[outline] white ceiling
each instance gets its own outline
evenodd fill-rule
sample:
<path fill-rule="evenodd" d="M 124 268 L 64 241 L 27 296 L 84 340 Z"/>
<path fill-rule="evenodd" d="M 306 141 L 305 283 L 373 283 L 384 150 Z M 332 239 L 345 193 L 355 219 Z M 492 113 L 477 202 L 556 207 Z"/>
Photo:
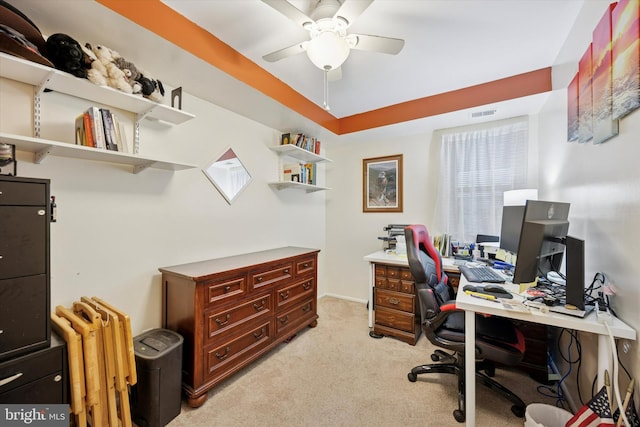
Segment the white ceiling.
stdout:
<path fill-rule="evenodd" d="M 405 39 L 405 46 L 398 56 L 353 50 L 342 68 L 342 79 L 330 84 L 329 100 L 333 116 L 343 117 L 414 99 L 462 88 L 551 66 L 568 34 L 582 4 L 581 0 L 375 0 L 349 28 L 349 32 L 384 36 Z M 317 104 L 323 105 L 323 72 L 312 64 L 304 53 L 272 63 L 262 60 L 263 55 L 308 39 L 308 32 L 268 5 L 258 0 L 225 1 L 179 0 L 161 0 L 166 4 L 234 48 Z M 316 0 L 290 0 L 298 9 L 309 15 Z"/>
<path fill-rule="evenodd" d="M 411 100 L 466 87 L 552 66 L 586 0 L 375 0 L 349 28 L 349 32 L 405 39 L 405 46 L 397 56 L 353 50 L 342 68 L 342 79 L 329 85 L 330 113 L 339 118 Z M 63 31 L 80 41 L 105 44 L 147 69 L 170 86 L 182 86 L 185 91 L 280 130 L 296 128 L 309 132 L 334 135 L 275 101 L 148 31 L 144 30 L 92 0 L 8 0 L 33 20 L 45 35 Z M 217 37 L 319 106 L 323 104 L 323 73 L 310 62 L 304 53 L 272 63 L 262 60 L 263 55 L 307 39 L 307 32 L 260 0 L 161 0 L 166 4 Z M 418 132 L 426 126 L 432 129 L 469 123 L 470 112 L 466 111 L 350 134 L 350 139 Z M 538 95 L 485 107 L 498 109 L 494 119 L 536 112 L 545 97 Z M 308 14 L 314 0 L 291 0 L 292 4 Z M 80 18 L 70 18 L 69 11 Z"/>

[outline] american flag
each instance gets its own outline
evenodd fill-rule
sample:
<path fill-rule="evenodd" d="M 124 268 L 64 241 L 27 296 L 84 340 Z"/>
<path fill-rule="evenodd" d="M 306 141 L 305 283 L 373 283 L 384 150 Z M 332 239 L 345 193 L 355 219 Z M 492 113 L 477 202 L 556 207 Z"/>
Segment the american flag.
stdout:
<path fill-rule="evenodd" d="M 633 392 L 630 398 L 629 403 L 625 412 L 626 417 L 630 424 L 630 427 L 640 427 L 640 420 L 636 411 L 634 403 Z M 613 419 L 617 422 L 620 415 L 620 411 L 618 407 L 613 415 Z"/>
<path fill-rule="evenodd" d="M 565 427 L 614 427 L 615 425 L 612 415 L 609 403 L 608 395 L 605 387 L 602 388 L 595 397 L 579 410 L 565 425 Z"/>

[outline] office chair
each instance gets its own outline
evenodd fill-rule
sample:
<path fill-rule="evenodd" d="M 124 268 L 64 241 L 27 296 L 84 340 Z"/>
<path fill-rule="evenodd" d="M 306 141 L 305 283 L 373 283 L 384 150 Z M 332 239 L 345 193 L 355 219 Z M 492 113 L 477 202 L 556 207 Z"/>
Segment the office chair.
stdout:
<path fill-rule="evenodd" d="M 465 422 L 464 382 L 464 311 L 456 309 L 454 293 L 442 268 L 442 262 L 440 254 L 435 248 L 424 225 L 410 225 L 405 228 L 407 251 L 410 270 L 415 281 L 415 290 L 420 308 L 422 330 L 430 342 L 435 346 L 453 351 L 453 355 L 439 349 L 431 355 L 431 360 L 438 363 L 415 366 L 408 375 L 409 381 L 416 382 L 418 374 L 429 373 L 448 373 L 457 375 L 458 391 L 458 408 L 452 413 L 457 422 Z M 500 393 L 514 404 L 510 409 L 518 417 L 524 417 L 525 404 L 519 397 L 491 378 L 495 372 L 494 363 L 509 365 L 517 364 L 522 358 L 524 351 L 524 336 L 507 318 L 476 315 L 476 354 L 471 356 L 476 358 L 476 374 L 479 382 Z"/>

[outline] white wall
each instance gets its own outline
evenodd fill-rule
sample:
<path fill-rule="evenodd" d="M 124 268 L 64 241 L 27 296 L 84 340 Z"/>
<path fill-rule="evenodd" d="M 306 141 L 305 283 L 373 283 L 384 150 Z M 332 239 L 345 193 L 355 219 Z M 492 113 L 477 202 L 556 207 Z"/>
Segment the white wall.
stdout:
<path fill-rule="evenodd" d="M 131 173 L 131 168 L 107 163 L 50 157 L 35 165 L 31 154 L 19 153 L 18 176 L 48 178 L 58 206 L 58 221 L 51 226 L 52 308 L 59 304 L 67 306 L 84 295 L 101 297 L 131 315 L 134 334 L 161 324 L 161 295 L 159 267 L 290 245 L 325 249 L 324 192 L 308 193 L 293 190 L 275 191 L 266 182 L 278 180 L 278 157 L 268 147 L 279 143 L 279 132 L 186 94 L 183 100 L 183 108 L 197 117 L 176 127 L 146 120 L 141 125 L 141 154 L 202 166 L 232 147 L 254 179 L 230 207 L 199 168 L 175 172 L 148 169 L 138 174 Z M 42 97 L 42 137 L 72 143 L 74 136 L 74 118 L 91 104 L 84 101 L 54 93 L 44 93 Z M 32 98 L 30 86 L 0 79 L 0 131 L 31 135 Z M 320 272 L 319 294 L 324 294 L 324 278 Z M 116 110 L 117 115 L 131 123 L 132 117 Z M 324 250 L 319 262 L 321 272 L 324 264 Z"/>
<path fill-rule="evenodd" d="M 387 234 L 382 228 L 389 224 L 423 223 L 428 225 L 432 222 L 437 180 L 433 159 L 438 157 L 429 153 L 432 146 L 430 133 L 396 139 L 361 142 L 338 141 L 327 144 L 328 155 L 333 161 L 327 174 L 327 185 L 333 189 L 327 195 L 326 209 L 327 221 L 327 247 L 326 262 L 329 267 L 326 272 L 327 292 L 362 301 L 367 301 L 368 297 L 369 276 L 368 263 L 363 260 L 364 255 L 383 249 L 383 241 L 376 239 Z M 403 153 L 404 185 L 404 208 L 402 213 L 363 213 L 362 205 L 363 159 Z"/>

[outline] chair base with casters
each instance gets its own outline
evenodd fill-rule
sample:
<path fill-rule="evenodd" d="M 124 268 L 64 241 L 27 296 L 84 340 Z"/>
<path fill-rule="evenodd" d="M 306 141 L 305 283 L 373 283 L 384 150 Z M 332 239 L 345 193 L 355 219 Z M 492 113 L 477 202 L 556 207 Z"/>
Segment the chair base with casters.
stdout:
<path fill-rule="evenodd" d="M 458 408 L 453 413 L 454 417 L 459 423 L 465 421 L 465 388 L 464 357 L 473 357 L 476 361 L 476 375 L 482 384 L 500 393 L 514 404 L 511 409 L 517 417 L 524 417 L 525 405 L 523 401 L 506 388 L 490 378 L 495 372 L 494 363 L 509 366 L 517 365 L 522 359 L 525 349 L 524 335 L 508 319 L 477 314 L 475 318 L 476 339 L 475 354 L 465 354 L 465 313 L 456 307 L 454 292 L 443 269 L 440 253 L 434 247 L 425 226 L 417 224 L 405 227 L 405 235 L 409 265 L 415 285 L 415 291 L 420 309 L 421 328 L 430 343 L 439 348 L 449 350 L 452 354 L 437 349 L 431 356 L 432 361 L 441 363 L 421 365 L 412 369 L 408 376 L 409 381 L 416 382 L 418 374 L 429 373 L 448 373 L 457 375 Z"/>
<path fill-rule="evenodd" d="M 437 350 L 431 355 L 431 359 L 435 362 L 445 362 L 439 363 L 420 365 L 415 367 L 407 374 L 409 382 L 416 382 L 418 375 L 434 373 L 440 373 L 453 374 L 457 376 L 458 391 L 458 409 L 453 411 L 453 416 L 457 422 L 462 423 L 466 420 L 465 409 L 464 390 L 465 386 L 464 359 L 461 354 L 447 354 L 441 350 Z M 476 374 L 477 380 L 485 386 L 499 393 L 513 404 L 511 410 L 514 415 L 521 418 L 525 415 L 526 406 L 522 400 L 514 393 L 496 381 L 491 378 L 495 373 L 495 367 L 493 363 L 486 361 L 480 361 L 476 363 Z"/>

